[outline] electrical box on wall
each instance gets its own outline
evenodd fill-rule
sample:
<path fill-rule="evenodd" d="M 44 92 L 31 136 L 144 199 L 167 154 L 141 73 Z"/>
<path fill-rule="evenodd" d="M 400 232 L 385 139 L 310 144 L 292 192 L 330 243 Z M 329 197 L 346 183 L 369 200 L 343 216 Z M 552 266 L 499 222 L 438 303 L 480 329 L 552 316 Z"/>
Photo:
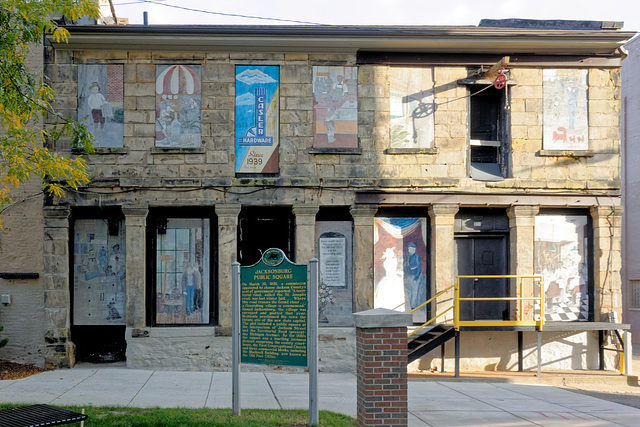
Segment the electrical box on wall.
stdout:
<path fill-rule="evenodd" d="M 11 303 L 11 295 L 9 294 L 2 294 L 0 298 L 0 302 L 4 305 L 10 305 Z"/>

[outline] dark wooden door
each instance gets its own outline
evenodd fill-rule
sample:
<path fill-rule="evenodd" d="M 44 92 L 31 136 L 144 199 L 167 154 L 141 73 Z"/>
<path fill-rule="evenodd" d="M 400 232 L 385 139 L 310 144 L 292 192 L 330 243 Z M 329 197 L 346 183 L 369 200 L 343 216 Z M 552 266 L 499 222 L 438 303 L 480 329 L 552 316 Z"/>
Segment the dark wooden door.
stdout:
<path fill-rule="evenodd" d="M 457 275 L 508 275 L 507 244 L 506 236 L 474 236 L 456 238 Z M 497 278 L 460 279 L 460 298 L 508 297 L 508 279 Z M 489 301 L 467 302 L 462 301 L 460 305 L 460 320 L 506 320 L 509 316 L 509 303 L 505 301 Z"/>

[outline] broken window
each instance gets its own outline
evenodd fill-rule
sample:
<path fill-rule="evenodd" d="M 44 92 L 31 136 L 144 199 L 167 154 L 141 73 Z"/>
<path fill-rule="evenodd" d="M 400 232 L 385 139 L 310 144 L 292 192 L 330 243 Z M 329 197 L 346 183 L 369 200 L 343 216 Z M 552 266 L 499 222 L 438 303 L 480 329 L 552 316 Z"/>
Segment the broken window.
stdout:
<path fill-rule="evenodd" d="M 498 90 L 492 84 L 474 84 L 469 86 L 470 96 L 469 109 L 470 151 L 470 176 L 475 179 L 485 181 L 492 181 L 501 180 L 507 177 L 508 170 L 507 159 L 509 134 L 508 117 L 507 87 Z"/>

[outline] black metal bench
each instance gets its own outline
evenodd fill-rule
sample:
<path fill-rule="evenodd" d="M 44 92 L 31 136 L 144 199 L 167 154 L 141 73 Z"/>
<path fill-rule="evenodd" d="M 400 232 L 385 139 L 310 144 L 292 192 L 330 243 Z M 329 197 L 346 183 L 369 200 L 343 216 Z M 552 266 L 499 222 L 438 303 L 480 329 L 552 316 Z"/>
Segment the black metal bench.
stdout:
<path fill-rule="evenodd" d="M 2 410 L 0 410 L 0 427 L 39 427 L 59 425 L 83 421 L 88 418 L 86 415 L 45 404 L 34 405 L 18 407 Z"/>

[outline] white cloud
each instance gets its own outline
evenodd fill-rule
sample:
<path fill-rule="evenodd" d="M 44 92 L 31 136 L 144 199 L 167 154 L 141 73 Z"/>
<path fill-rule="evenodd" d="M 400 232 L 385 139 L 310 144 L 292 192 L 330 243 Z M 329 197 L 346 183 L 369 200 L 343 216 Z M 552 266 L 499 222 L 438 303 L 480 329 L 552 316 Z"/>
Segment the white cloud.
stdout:
<path fill-rule="evenodd" d="M 242 95 L 237 97 L 236 98 L 236 105 L 253 105 L 255 101 L 255 97 L 250 93 L 246 93 Z"/>
<path fill-rule="evenodd" d="M 253 69 L 247 69 L 241 73 L 236 76 L 236 79 L 244 83 L 249 85 L 260 84 L 273 83 L 277 83 L 277 81 L 268 75 L 259 70 Z"/>

